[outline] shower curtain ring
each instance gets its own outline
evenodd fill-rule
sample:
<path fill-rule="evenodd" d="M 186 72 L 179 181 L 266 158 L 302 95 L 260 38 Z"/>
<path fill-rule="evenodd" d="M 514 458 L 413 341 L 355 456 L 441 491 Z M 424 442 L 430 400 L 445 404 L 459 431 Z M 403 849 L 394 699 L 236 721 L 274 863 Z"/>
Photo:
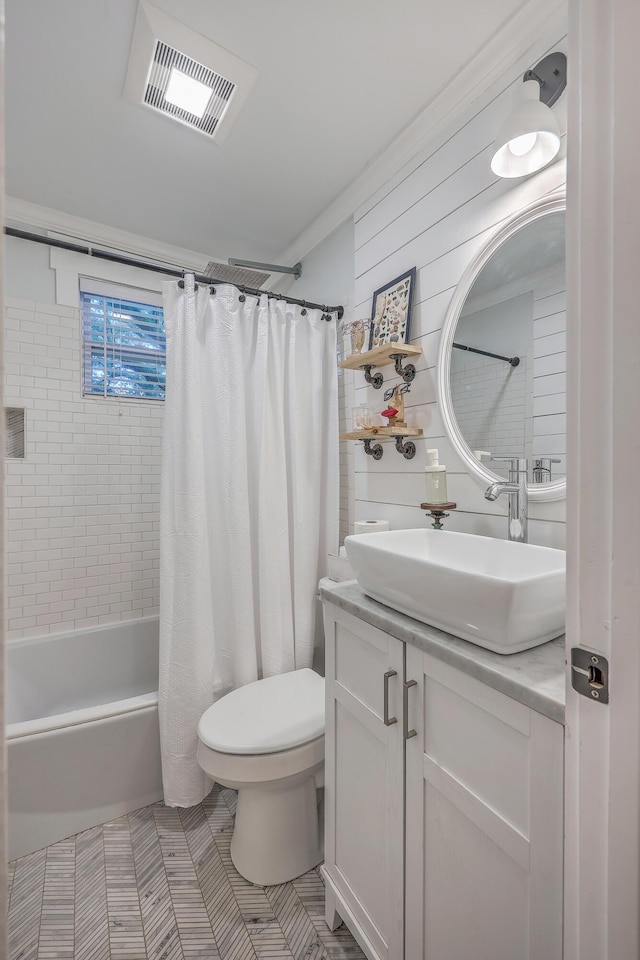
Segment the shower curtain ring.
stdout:
<path fill-rule="evenodd" d="M 185 283 L 186 278 L 188 271 L 183 271 L 182 278 L 178 282 L 178 287 L 181 289 L 185 289 L 186 284 Z M 199 287 L 198 283 L 194 283 L 194 291 L 198 291 Z M 195 274 L 194 276 L 194 280 L 195 282 Z"/>

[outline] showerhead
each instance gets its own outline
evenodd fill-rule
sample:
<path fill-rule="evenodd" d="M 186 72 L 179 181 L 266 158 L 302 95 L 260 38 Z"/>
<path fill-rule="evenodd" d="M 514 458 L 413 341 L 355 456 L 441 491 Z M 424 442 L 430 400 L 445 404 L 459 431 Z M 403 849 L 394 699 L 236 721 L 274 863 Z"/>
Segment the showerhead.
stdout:
<path fill-rule="evenodd" d="M 248 268 L 231 266 L 217 261 L 211 260 L 207 265 L 203 272 L 204 275 L 209 277 L 213 280 L 223 283 L 227 282 L 235 285 L 261 289 L 270 277 L 269 273 Z"/>

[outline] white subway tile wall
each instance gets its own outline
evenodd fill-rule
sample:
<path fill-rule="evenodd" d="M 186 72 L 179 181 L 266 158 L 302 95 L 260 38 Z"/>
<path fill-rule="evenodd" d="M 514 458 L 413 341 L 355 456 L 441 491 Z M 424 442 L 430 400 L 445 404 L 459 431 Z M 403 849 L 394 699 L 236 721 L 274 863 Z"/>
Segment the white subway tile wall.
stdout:
<path fill-rule="evenodd" d="M 20 299 L 6 300 L 5 404 L 26 408 L 26 459 L 6 461 L 6 499 L 7 625 L 9 638 L 27 637 L 158 614 L 159 545 L 158 541 L 160 468 L 163 403 L 81 397 L 80 321 L 78 309 Z"/>
<path fill-rule="evenodd" d="M 503 361 L 469 354 L 451 370 L 451 392 L 456 418 L 463 434 L 472 450 L 485 450 L 496 456 L 520 455 L 529 458 L 531 453 L 527 448 L 526 427 L 527 405 L 527 356 L 522 356 L 519 366 L 513 367 Z"/>
<path fill-rule="evenodd" d="M 505 537 L 507 505 L 503 497 L 492 503 L 484 498 L 483 486 L 470 477 L 445 434 L 436 398 L 435 368 L 442 325 L 455 287 L 472 257 L 507 219 L 531 202 L 565 187 L 566 167 L 559 161 L 535 176 L 517 183 L 493 177 L 490 162 L 495 133 L 511 106 L 525 68 L 550 49 L 566 49 L 566 39 L 549 37 L 547 43 L 540 43 L 477 100 L 475 106 L 435 144 L 422 151 L 386 183 L 358 212 L 355 218 L 356 260 L 355 302 L 357 315 L 368 315 L 373 291 L 415 265 L 418 273 L 409 341 L 425 351 L 416 364 L 417 376 L 406 399 L 405 414 L 410 425 L 423 428 L 425 437 L 418 440 L 416 458 L 407 461 L 385 442 L 383 459 L 377 462 L 366 456 L 361 444 L 354 444 L 355 519 L 388 519 L 393 528 L 421 527 L 427 523 L 418 506 L 425 498 L 426 447 L 437 447 L 448 472 L 448 495 L 459 506 L 444 523 L 446 529 Z M 560 547 L 565 545 L 565 501 L 530 504 L 530 541 Z M 360 372 L 355 373 L 355 403 L 365 402 L 378 414 L 384 407 L 382 393 L 366 385 Z M 558 437 L 567 415 L 548 411 L 540 393 L 534 413 L 544 420 L 548 437 Z M 564 350 L 564 333 L 551 333 L 536 340 L 535 356 L 548 358 Z M 399 381 L 391 367 L 385 367 L 384 389 Z M 549 368 L 549 372 L 562 372 L 556 355 Z M 553 441 L 544 447 L 551 455 Z"/>

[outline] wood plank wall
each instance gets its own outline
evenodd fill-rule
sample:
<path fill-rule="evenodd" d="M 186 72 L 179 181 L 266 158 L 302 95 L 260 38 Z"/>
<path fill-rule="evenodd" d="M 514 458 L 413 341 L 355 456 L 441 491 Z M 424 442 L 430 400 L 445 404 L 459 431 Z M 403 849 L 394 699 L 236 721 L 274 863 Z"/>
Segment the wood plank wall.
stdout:
<path fill-rule="evenodd" d="M 409 342 L 422 346 L 424 353 L 416 365 L 418 372 L 405 407 L 409 424 L 425 429 L 414 460 L 408 462 L 387 443 L 382 461 L 374 462 L 357 443 L 352 460 L 355 498 L 353 519 L 389 519 L 392 528 L 418 527 L 427 523 L 418 506 L 425 498 L 424 471 L 427 447 L 439 447 L 440 461 L 447 466 L 449 496 L 459 507 L 446 523 L 446 529 L 506 537 L 506 498 L 490 503 L 483 498 L 483 486 L 469 476 L 446 437 L 436 397 L 435 369 L 442 325 L 455 287 L 468 262 L 493 232 L 522 207 L 565 186 L 566 164 L 562 158 L 535 176 L 519 181 L 497 180 L 490 168 L 493 141 L 500 123 L 514 103 L 524 71 L 548 51 L 567 48 L 565 36 L 537 43 L 528 56 L 477 98 L 473 108 L 445 136 L 406 165 L 355 214 L 355 316 L 369 316 L 373 291 L 415 265 L 418 269 Z M 565 500 L 530 505 L 530 541 L 557 547 L 565 546 Z M 354 375 L 353 404 L 365 402 L 377 413 L 384 409 L 383 391 L 398 380 L 391 367 L 385 367 L 383 390 L 375 391 L 366 385 L 360 372 Z M 564 94 L 557 106 L 563 129 Z M 564 139 L 559 158 L 565 156 Z"/>

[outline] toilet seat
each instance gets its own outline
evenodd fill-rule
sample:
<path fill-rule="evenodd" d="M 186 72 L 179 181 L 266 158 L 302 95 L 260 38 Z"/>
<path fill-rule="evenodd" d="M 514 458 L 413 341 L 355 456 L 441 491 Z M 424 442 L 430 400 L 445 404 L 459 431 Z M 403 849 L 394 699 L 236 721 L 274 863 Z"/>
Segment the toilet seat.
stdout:
<path fill-rule="evenodd" d="M 201 717 L 198 727 L 198 738 L 203 745 L 216 753 L 234 755 L 270 755 L 288 751 L 323 737 L 325 724 L 324 679 L 312 670 L 306 668 L 259 680 L 234 690 L 209 707 Z"/>
<path fill-rule="evenodd" d="M 197 758 L 199 766 L 213 779 L 235 789 L 251 785 L 274 785 L 303 776 L 316 775 L 324 762 L 325 745 L 324 734 L 321 736 L 291 749 L 268 754 L 232 754 L 214 750 L 199 740 L 197 747 Z M 322 777 L 317 785 L 324 783 Z"/>

